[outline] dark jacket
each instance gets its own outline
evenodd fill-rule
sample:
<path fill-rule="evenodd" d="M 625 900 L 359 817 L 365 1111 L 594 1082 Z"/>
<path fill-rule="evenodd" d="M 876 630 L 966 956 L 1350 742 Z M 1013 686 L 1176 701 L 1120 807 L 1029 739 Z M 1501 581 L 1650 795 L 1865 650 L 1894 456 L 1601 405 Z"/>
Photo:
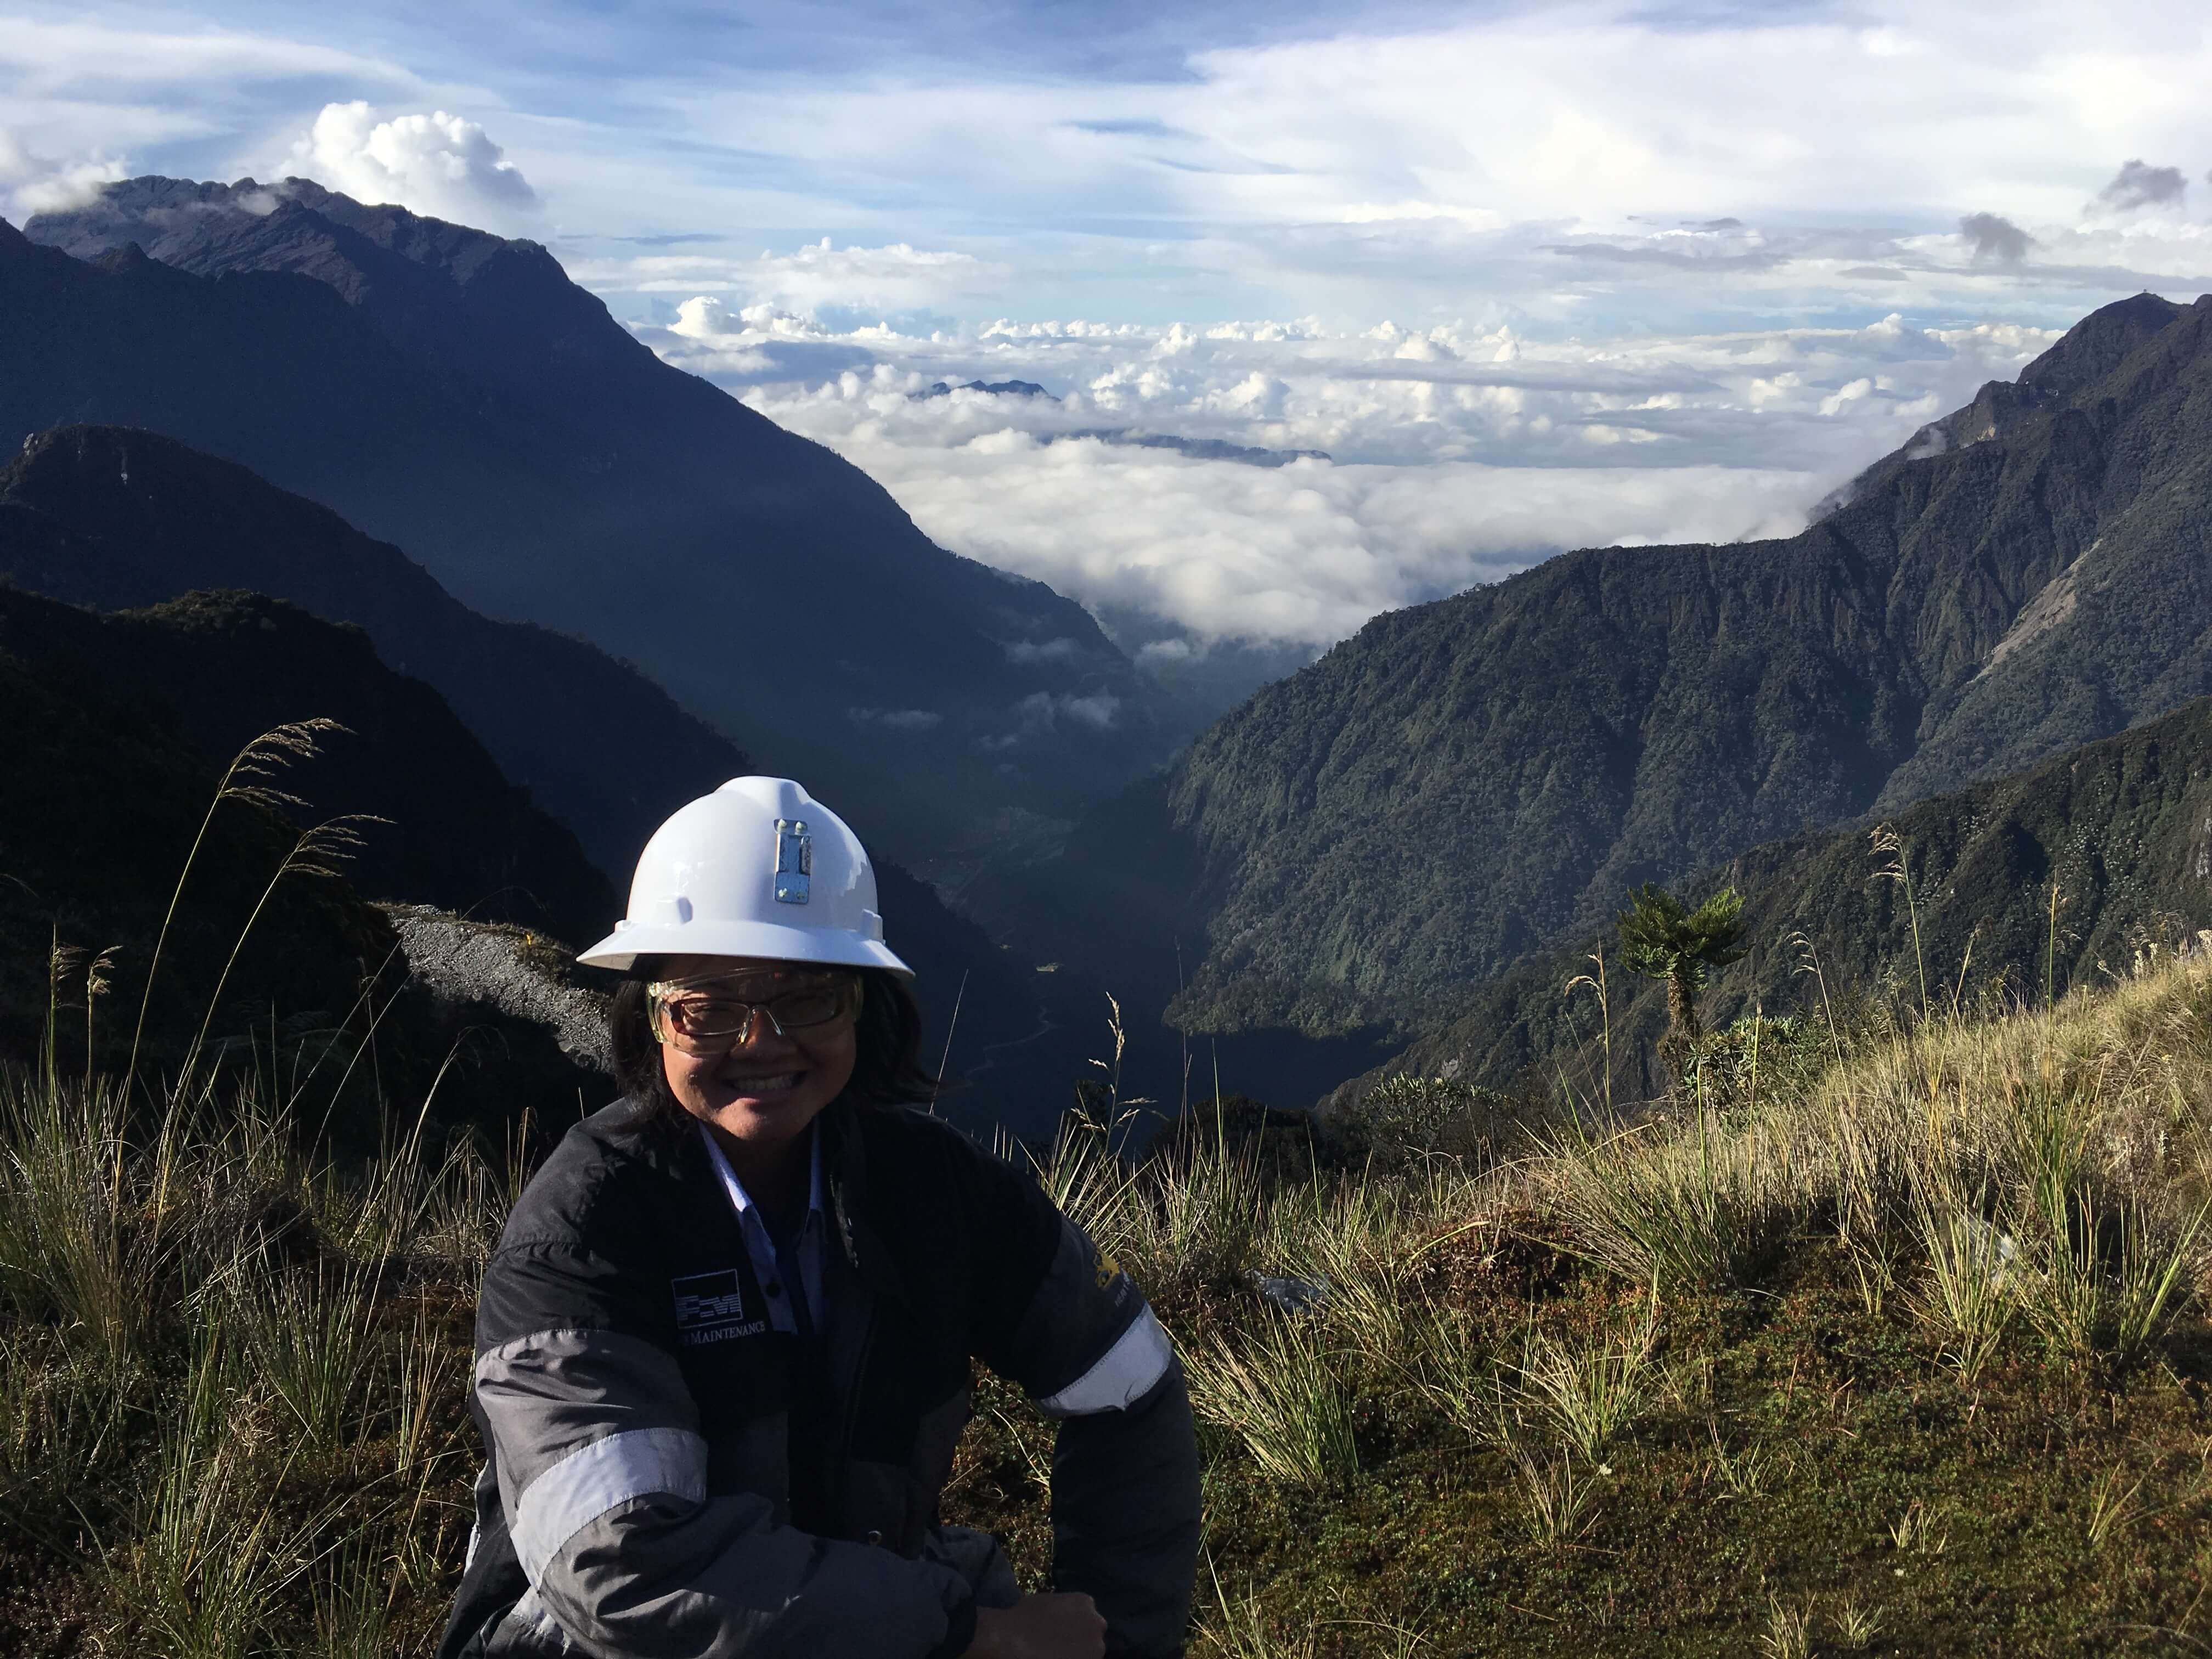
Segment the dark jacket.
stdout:
<path fill-rule="evenodd" d="M 822 1340 L 805 1345 L 771 1328 L 737 1218 L 698 1135 L 629 1129 L 623 1102 L 572 1129 L 524 1194 L 487 1268 L 477 1313 L 475 1412 L 488 1449 L 471 1555 L 440 1659 L 578 1653 L 614 1658 L 950 1659 L 969 1645 L 978 1607 L 1012 1601 L 1013 1577 L 989 1539 L 939 1525 L 938 1504 L 969 1407 L 971 1358 L 1018 1384 L 1060 1423 L 1052 1476 L 1055 1588 L 1091 1594 L 1108 1623 L 1109 1653 L 1170 1656 L 1182 1644 L 1198 1538 L 1198 1469 L 1181 1368 L 1143 1297 L 1028 1178 L 940 1121 L 910 1110 L 834 1105 L 819 1118 L 830 1222 Z"/>

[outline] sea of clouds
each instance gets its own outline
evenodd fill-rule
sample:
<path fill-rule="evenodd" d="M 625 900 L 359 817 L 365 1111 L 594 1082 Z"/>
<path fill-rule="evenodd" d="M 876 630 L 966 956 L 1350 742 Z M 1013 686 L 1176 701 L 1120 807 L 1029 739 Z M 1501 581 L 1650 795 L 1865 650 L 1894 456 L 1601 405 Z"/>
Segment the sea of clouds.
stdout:
<path fill-rule="evenodd" d="M 666 361 L 714 380 L 778 422 L 831 447 L 880 480 L 939 544 L 1076 597 L 1150 670 L 1226 697 L 1320 652 L 1380 611 L 1460 592 L 1573 546 L 1733 540 L 1794 533 L 1825 495 L 1989 380 L 2013 374 L 2056 334 L 2016 323 L 1916 328 L 1893 315 L 1869 325 L 1538 342 L 1502 324 L 1330 330 L 1312 320 L 1189 326 L 1079 322 L 998 323 L 911 333 L 883 325 L 842 327 L 765 301 L 740 307 L 700 295 L 638 331 Z"/>

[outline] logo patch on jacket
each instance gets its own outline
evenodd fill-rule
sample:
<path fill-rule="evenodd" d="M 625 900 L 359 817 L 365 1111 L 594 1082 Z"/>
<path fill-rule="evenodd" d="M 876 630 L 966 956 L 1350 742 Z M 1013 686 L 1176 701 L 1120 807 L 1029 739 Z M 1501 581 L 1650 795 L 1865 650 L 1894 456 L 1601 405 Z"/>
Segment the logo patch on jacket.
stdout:
<path fill-rule="evenodd" d="M 672 1279 L 671 1286 L 679 1339 L 689 1346 L 756 1334 L 768 1328 L 765 1318 L 748 1316 L 739 1273 L 733 1268 Z"/>

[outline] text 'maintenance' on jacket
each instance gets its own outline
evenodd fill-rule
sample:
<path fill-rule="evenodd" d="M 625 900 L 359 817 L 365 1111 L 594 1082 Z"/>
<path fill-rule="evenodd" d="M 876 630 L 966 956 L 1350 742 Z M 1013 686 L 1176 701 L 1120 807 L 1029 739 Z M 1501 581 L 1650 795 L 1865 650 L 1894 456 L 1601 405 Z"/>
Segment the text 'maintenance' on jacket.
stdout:
<path fill-rule="evenodd" d="M 477 1314 L 475 1411 L 488 1447 L 471 1560 L 439 1659 L 531 1659 L 578 1653 L 600 1659 L 952 1659 L 971 1643 L 978 1606 L 1009 1606 L 1018 1593 L 1006 1560 L 987 1535 L 939 1524 L 939 1501 L 969 1407 L 972 1358 L 1023 1388 L 1060 1426 L 1052 1474 L 1055 1588 L 1091 1594 L 1108 1624 L 1108 1652 L 1154 1659 L 1182 1651 L 1198 1543 L 1198 1463 L 1184 1380 L 1166 1336 L 1138 1290 L 1029 1179 L 939 1120 L 910 1110 L 834 1105 L 818 1119 L 831 1228 L 821 1340 L 805 1344 L 774 1328 L 738 1222 L 699 1136 L 632 1129 L 620 1102 L 573 1128 L 525 1192 L 487 1268 Z"/>

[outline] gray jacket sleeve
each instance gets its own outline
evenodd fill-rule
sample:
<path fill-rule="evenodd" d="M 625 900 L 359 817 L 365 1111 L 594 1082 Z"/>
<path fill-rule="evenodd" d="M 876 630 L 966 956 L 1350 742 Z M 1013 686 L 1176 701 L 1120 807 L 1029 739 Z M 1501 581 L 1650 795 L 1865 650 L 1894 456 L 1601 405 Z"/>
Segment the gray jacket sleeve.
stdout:
<path fill-rule="evenodd" d="M 964 1650 L 973 1634 L 972 1589 L 953 1567 L 776 1525 L 767 1498 L 747 1494 L 710 1498 L 696 1411 L 673 1357 L 624 1325 L 624 1309 L 647 1305 L 611 1263 L 569 1247 L 502 1248 L 490 1264 L 479 1307 L 478 1407 L 493 1442 L 501 1503 L 515 1551 L 537 1600 L 577 1647 L 599 1659 L 945 1659 Z"/>
<path fill-rule="evenodd" d="M 1071 1221 L 1055 1216 L 1057 1238 L 1047 1269 L 1021 1299 L 1003 1351 L 984 1358 L 1028 1390 L 1045 1414 L 1060 1420 L 1052 1480 L 1055 1587 L 1091 1595 L 1109 1625 L 1109 1653 L 1163 1659 L 1182 1651 L 1200 1536 L 1200 1477 L 1194 1427 L 1182 1370 L 1169 1338 L 1133 1282 Z M 1050 1204 L 1032 1185 L 1032 1204 Z"/>

